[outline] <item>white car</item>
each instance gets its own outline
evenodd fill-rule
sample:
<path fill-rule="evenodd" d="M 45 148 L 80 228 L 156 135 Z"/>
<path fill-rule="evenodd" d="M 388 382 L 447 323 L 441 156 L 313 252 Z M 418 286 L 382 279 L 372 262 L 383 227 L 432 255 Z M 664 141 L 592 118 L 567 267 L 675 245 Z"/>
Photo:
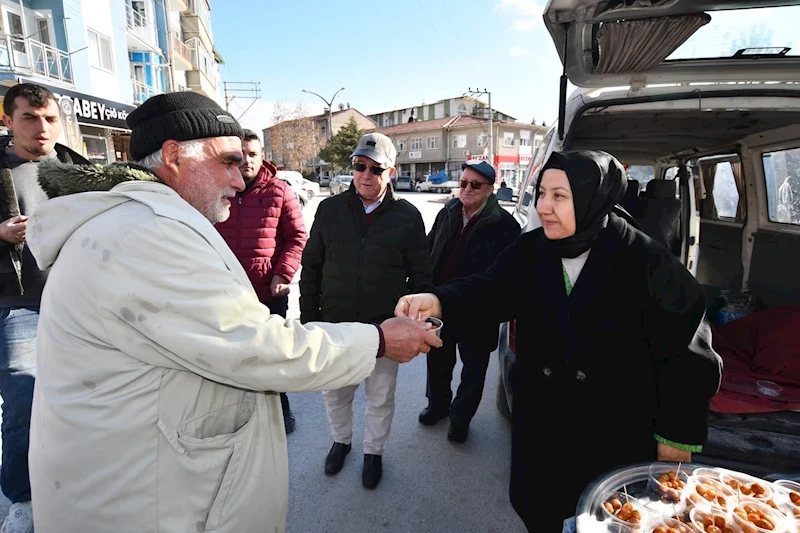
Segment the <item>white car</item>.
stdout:
<path fill-rule="evenodd" d="M 330 191 L 331 195 L 339 194 L 345 191 L 350 187 L 353 177 L 354 176 L 342 175 L 336 175 L 331 182 L 330 187 Z"/>
<path fill-rule="evenodd" d="M 303 177 L 301 173 L 296 171 L 278 171 L 277 173 L 278 177 L 298 187 L 302 191 L 302 195 L 309 201 L 320 194 L 320 185 Z"/>
<path fill-rule="evenodd" d="M 288 184 L 301 204 L 301 209 L 305 207 L 309 201 L 308 197 L 306 193 L 298 184 L 294 182 L 290 179 L 279 174 L 278 178 Z"/>

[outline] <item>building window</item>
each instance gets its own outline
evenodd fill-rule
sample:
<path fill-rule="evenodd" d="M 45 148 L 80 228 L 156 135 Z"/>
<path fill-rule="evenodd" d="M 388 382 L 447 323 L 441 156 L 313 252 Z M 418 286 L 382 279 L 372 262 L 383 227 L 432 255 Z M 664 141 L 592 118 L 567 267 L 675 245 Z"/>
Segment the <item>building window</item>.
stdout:
<path fill-rule="evenodd" d="M 402 140 L 397 140 L 396 143 L 397 150 L 398 152 L 402 152 L 406 150 L 406 140 L 404 139 Z"/>
<path fill-rule="evenodd" d="M 411 141 L 411 150 L 421 150 L 422 148 L 422 138 L 412 138 Z"/>
<path fill-rule="evenodd" d="M 477 139 L 477 146 L 480 147 L 484 147 L 488 145 L 488 134 L 484 133 L 479 133 Z"/>
<path fill-rule="evenodd" d="M 504 132 L 504 146 L 507 147 L 512 147 L 514 146 L 515 136 L 513 132 Z"/>
<path fill-rule="evenodd" d="M 46 18 L 36 18 L 37 36 L 37 40 L 46 45 L 51 46 L 51 42 L 48 21 Z"/>
<path fill-rule="evenodd" d="M 439 137 L 433 136 L 427 138 L 427 149 L 430 150 L 437 150 L 439 147 Z"/>
<path fill-rule="evenodd" d="M 466 134 L 462 134 L 458 135 L 454 135 L 453 138 L 453 143 L 452 147 L 455 148 L 465 148 L 467 144 L 467 138 Z"/>
<path fill-rule="evenodd" d="M 90 65 L 112 72 L 114 72 L 112 47 L 111 40 L 107 37 L 89 28 L 88 33 L 89 49 Z"/>
<path fill-rule="evenodd" d="M 520 146 L 530 146 L 531 144 L 530 140 L 531 132 L 526 130 L 522 130 L 521 132 L 520 130 Z"/>

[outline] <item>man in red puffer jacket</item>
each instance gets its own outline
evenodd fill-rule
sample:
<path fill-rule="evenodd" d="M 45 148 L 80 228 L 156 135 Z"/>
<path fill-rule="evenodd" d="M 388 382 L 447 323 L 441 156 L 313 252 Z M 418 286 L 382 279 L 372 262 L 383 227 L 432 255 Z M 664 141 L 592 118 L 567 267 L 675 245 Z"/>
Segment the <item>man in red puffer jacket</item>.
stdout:
<path fill-rule="evenodd" d="M 215 226 L 245 269 L 261 302 L 269 308 L 271 313 L 286 317 L 288 305 L 289 284 L 299 268 L 304 247 L 308 238 L 299 202 L 288 184 L 278 178 L 276 169 L 271 163 L 264 161 L 261 141 L 253 130 L 244 130 L 245 135 L 242 141 L 243 161 L 240 170 L 247 188 L 231 201 L 230 218 Z M 285 393 L 280 393 L 287 435 L 294 430 L 295 420 Z"/>

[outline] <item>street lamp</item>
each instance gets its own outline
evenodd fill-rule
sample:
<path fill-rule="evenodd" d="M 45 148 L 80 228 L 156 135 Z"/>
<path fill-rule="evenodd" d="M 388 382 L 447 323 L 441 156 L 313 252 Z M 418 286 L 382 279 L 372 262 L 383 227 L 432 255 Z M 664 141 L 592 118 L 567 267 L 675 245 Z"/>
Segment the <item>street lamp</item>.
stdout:
<path fill-rule="evenodd" d="M 345 90 L 345 86 L 335 92 L 333 96 L 329 101 L 320 95 L 311 91 L 303 89 L 302 92 L 312 94 L 320 98 L 328 107 L 328 129 L 327 140 L 330 140 L 332 136 L 332 106 L 334 101 L 336 97 L 341 91 Z"/>
<path fill-rule="evenodd" d="M 336 91 L 329 101 L 320 95 L 314 92 L 303 89 L 301 91 L 305 93 L 312 94 L 316 96 L 322 100 L 328 107 L 328 117 L 327 138 L 328 142 L 332 137 L 332 107 L 336 97 L 341 91 L 345 90 L 345 87 L 341 87 L 340 89 Z M 317 164 L 319 164 L 319 155 L 318 153 Z M 331 178 L 333 173 L 333 169 L 331 167 Z"/>

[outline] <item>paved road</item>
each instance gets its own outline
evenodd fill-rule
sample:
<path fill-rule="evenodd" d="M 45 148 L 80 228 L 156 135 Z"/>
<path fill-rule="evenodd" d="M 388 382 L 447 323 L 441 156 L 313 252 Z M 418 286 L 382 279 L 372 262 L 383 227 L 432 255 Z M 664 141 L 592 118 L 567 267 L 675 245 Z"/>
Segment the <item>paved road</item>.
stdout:
<path fill-rule="evenodd" d="M 396 396 L 396 408 L 391 437 L 384 456 L 384 474 L 380 486 L 374 491 L 363 489 L 360 477 L 363 458 L 360 443 L 364 433 L 365 400 L 362 386 L 356 394 L 354 405 L 354 446 L 341 472 L 336 477 L 326 477 L 323 471 L 324 459 L 332 443 L 321 393 L 289 394 L 297 420 L 297 429 L 289 438 L 290 494 L 287 533 L 445 533 L 449 532 L 468 533 L 524 533 L 525 529 L 511 508 L 507 495 L 510 455 L 510 425 L 498 415 L 494 404 L 498 375 L 496 356 L 491 361 L 483 401 L 471 426 L 468 441 L 462 445 L 452 444 L 446 440 L 447 420 L 434 427 L 421 426 L 417 420 L 418 413 L 425 405 L 425 355 L 400 367 Z M 422 193 L 400 193 L 403 197 L 414 203 L 423 215 L 428 231 L 446 199 L 445 195 Z M 297 318 L 298 275 L 293 283 L 289 314 L 290 318 Z M 303 212 L 309 229 L 321 198 L 314 198 Z M 7 515 L 8 501 L 0 496 L 0 521 Z M 327 189 L 323 189 L 323 198 L 327 196 Z"/>

